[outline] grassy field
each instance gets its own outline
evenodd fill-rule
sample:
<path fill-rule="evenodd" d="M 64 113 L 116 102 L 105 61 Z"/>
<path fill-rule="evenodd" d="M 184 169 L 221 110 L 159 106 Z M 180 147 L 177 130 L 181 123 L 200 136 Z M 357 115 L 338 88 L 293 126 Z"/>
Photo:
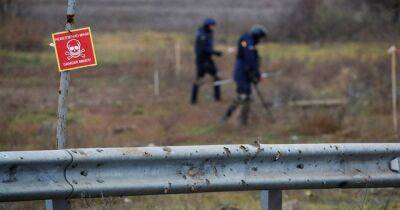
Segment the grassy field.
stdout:
<path fill-rule="evenodd" d="M 99 63 L 98 67 L 73 72 L 69 98 L 68 131 L 68 147 L 120 147 L 133 146 L 250 143 L 257 139 L 266 144 L 283 143 L 364 142 L 395 142 L 396 138 L 391 128 L 390 97 L 390 63 L 385 52 L 391 43 L 350 43 L 308 44 L 270 43 L 260 46 L 265 71 L 276 72 L 277 76 L 266 80 L 261 84 L 263 92 L 274 105 L 274 112 L 277 122 L 273 124 L 265 118 L 259 102 L 254 98 L 251 116 L 251 126 L 239 127 L 234 119 L 223 125 L 218 123 L 225 109 L 235 96 L 233 84 L 223 87 L 223 103 L 212 102 L 212 87 L 206 84 L 202 88 L 199 106 L 189 106 L 189 94 L 194 75 L 192 37 L 183 34 L 154 32 L 127 32 L 103 33 L 94 31 L 95 42 Z M 34 150 L 55 148 L 55 127 L 57 106 L 58 76 L 53 49 L 49 47 L 42 52 L 12 52 L 0 49 L 0 107 L 0 150 Z M 236 192 L 232 193 L 213 193 L 189 195 L 150 196 L 110 199 L 74 200 L 73 205 L 78 209 L 166 209 L 226 209 L 259 209 L 258 192 Z M 339 190 L 285 191 L 284 205 L 286 209 L 400 209 L 398 190 Z M 345 98 L 350 102 L 345 107 L 329 109 L 302 109 L 286 106 L 291 100 Z M 235 44 L 235 37 L 218 37 L 218 48 L 225 50 L 225 58 L 216 60 L 224 78 L 230 77 L 235 54 L 227 51 Z M 22 209 L 43 208 L 43 202 L 0 203 L 0 209 Z M 182 71 L 178 78 L 175 74 L 175 45 L 177 41 L 182 45 Z M 153 70 L 161 71 L 161 96 L 153 96 Z M 43 40 L 44 45 L 51 41 Z"/>

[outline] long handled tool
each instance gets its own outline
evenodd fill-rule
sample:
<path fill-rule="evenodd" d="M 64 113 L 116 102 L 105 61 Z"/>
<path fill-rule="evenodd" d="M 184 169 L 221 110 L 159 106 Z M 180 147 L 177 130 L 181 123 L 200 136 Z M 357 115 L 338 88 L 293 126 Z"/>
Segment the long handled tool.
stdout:
<path fill-rule="evenodd" d="M 261 92 L 257 84 L 254 84 L 254 88 L 256 91 L 257 95 L 260 100 L 263 107 L 267 113 L 272 122 L 275 122 L 275 119 L 270 108 L 270 106 L 266 101 Z"/>
<path fill-rule="evenodd" d="M 225 79 L 227 80 L 222 80 L 214 82 L 213 85 L 215 86 L 219 86 L 232 83 L 234 82 L 233 79 Z M 261 79 L 262 77 L 263 79 L 271 77 L 277 75 L 277 73 L 262 73 L 261 75 Z"/>

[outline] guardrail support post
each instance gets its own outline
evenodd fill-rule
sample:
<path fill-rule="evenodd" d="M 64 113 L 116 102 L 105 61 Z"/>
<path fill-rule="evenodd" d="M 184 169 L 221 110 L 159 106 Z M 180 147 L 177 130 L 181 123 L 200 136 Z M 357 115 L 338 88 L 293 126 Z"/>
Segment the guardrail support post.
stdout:
<path fill-rule="evenodd" d="M 46 200 L 46 210 L 71 210 L 71 207 L 69 201 L 65 200 Z"/>
<path fill-rule="evenodd" d="M 260 195 L 261 203 L 261 210 L 282 210 L 282 191 L 278 190 L 264 190 L 266 191 L 261 191 Z"/>

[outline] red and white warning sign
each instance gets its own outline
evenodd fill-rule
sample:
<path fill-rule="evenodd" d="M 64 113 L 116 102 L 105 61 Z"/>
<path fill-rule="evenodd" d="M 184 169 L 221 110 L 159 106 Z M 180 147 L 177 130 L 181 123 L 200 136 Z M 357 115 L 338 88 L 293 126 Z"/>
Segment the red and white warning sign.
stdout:
<path fill-rule="evenodd" d="M 97 65 L 97 62 L 93 43 L 91 31 L 89 27 L 83 28 L 69 31 L 61 32 L 52 34 L 52 35 L 59 71 L 64 71 L 73 70 L 85 67 Z"/>

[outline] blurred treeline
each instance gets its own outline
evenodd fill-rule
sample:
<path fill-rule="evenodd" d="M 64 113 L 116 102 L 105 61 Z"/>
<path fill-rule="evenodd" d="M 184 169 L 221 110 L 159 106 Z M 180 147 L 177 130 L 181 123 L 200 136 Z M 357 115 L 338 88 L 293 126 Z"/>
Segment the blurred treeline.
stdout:
<path fill-rule="evenodd" d="M 391 39 L 397 37 L 400 31 L 398 25 L 400 21 L 399 15 L 400 9 L 400 0 L 299 0 L 291 10 L 282 16 L 274 27 L 274 36 L 277 40 L 302 41 L 308 42 L 313 41 L 334 41 L 357 40 L 376 40 Z"/>
<path fill-rule="evenodd" d="M 268 26 L 271 32 L 271 39 L 276 41 L 291 42 L 310 42 L 353 41 L 373 41 L 394 40 L 400 33 L 399 27 L 400 0 L 293 0 L 292 5 L 282 12 L 276 14 L 272 21 L 268 20 L 264 17 L 260 17 L 260 22 Z M 35 1 L 19 0 L 0 0 L 0 48 L 16 50 L 35 50 L 40 49 L 43 45 L 43 37 L 50 31 L 46 25 L 52 20 L 44 20 L 45 14 L 31 13 L 31 9 Z M 219 18 L 220 25 L 218 29 L 222 32 L 231 33 L 232 24 L 223 18 Z M 247 21 L 238 21 L 235 27 L 238 28 L 237 33 L 245 28 L 250 27 L 239 23 Z M 141 19 L 152 18 L 150 13 L 147 17 L 138 17 L 132 21 L 141 22 Z M 195 30 L 186 28 L 188 27 L 183 25 L 181 31 L 186 32 Z M 246 18 L 246 14 L 242 16 L 235 16 L 235 18 Z M 164 25 L 171 23 L 161 23 L 157 20 L 157 24 Z M 180 8 L 176 8 L 177 15 Z M 264 7 L 268 7 L 267 2 Z M 124 31 L 124 26 L 120 28 Z M 178 17 L 176 22 L 179 23 Z"/>
<path fill-rule="evenodd" d="M 46 21 L 40 21 L 39 18 L 33 16 L 30 12 L 30 8 L 33 3 L 32 1 L 20 0 L 0 0 L 0 49 L 19 50 L 25 50 L 29 51 L 36 50 L 43 48 L 44 35 L 46 26 Z"/>

